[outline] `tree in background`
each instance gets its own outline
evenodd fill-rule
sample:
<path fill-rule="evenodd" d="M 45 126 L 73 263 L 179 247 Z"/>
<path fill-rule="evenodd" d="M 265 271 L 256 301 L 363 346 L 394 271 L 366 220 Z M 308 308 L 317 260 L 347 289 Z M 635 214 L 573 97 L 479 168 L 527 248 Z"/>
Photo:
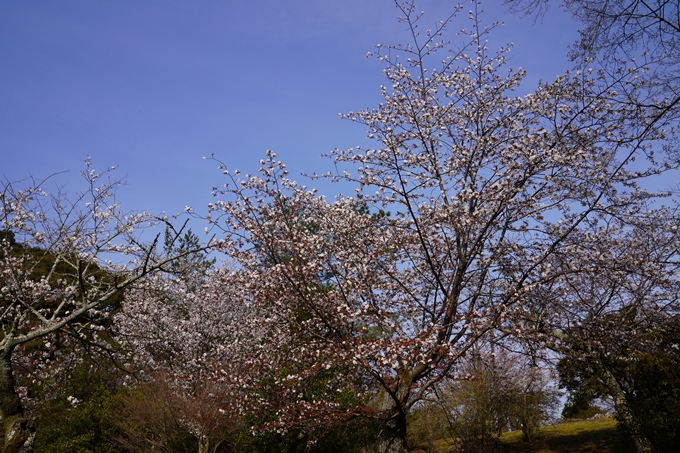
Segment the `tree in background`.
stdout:
<path fill-rule="evenodd" d="M 501 350 L 497 352 L 477 348 L 460 365 L 454 378 L 443 383 L 436 391 L 436 400 L 431 403 L 430 410 L 445 421 L 451 437 L 458 439 L 460 452 L 483 452 L 498 451 L 502 449 L 499 439 L 503 432 L 511 430 L 521 430 L 526 441 L 531 441 L 536 431 L 543 423 L 551 418 L 559 402 L 558 393 L 551 385 L 550 373 L 538 367 L 527 357 Z"/>
<path fill-rule="evenodd" d="M 596 68 L 617 87 L 609 93 L 609 99 L 613 102 L 638 106 L 646 110 L 650 118 L 670 117 L 677 121 L 680 110 L 680 3 L 676 0 L 621 0 L 609 1 L 587 0 L 565 0 L 561 6 L 577 20 L 585 25 L 585 29 L 579 31 L 580 37 L 571 48 L 570 57 L 582 68 Z M 550 0 L 504 0 L 513 11 L 541 17 L 550 5 Z M 625 71 L 643 68 L 635 81 L 626 81 L 622 76 Z"/>
<path fill-rule="evenodd" d="M 194 438 L 200 452 L 209 453 L 216 451 L 226 433 L 239 429 L 239 417 L 245 416 L 238 380 L 242 378 L 241 358 L 248 354 L 248 337 L 257 340 L 257 326 L 242 331 L 248 318 L 247 295 L 225 268 L 208 275 L 205 268 L 206 261 L 197 260 L 200 266 L 166 274 L 159 274 L 137 281 L 128 292 L 121 311 L 115 317 L 116 336 L 132 353 L 134 367 L 150 382 L 142 386 L 135 394 L 142 397 L 142 401 L 136 403 L 132 397 L 126 398 L 131 420 L 138 418 L 138 426 L 127 424 L 126 431 L 130 434 L 137 432 L 135 441 L 130 440 L 129 446 L 148 436 L 148 444 L 140 447 L 141 451 L 157 442 L 158 429 L 145 427 L 144 420 L 154 423 L 163 422 L 151 416 L 157 411 L 160 416 L 170 412 L 176 426 L 173 432 L 183 431 Z M 133 410 L 135 405 L 150 412 L 140 417 L 139 411 Z M 147 403 L 147 399 L 161 403 L 158 407 Z M 153 397 L 154 391 L 159 391 L 158 399 Z"/>
<path fill-rule="evenodd" d="M 301 382 L 290 385 L 287 378 L 297 366 L 289 351 L 296 344 L 292 334 L 279 344 L 283 350 L 278 354 L 270 353 L 268 338 L 274 325 L 283 328 L 275 313 L 259 313 L 247 288 L 253 283 L 248 275 L 225 266 L 197 279 L 160 274 L 139 282 L 129 291 L 122 308 L 115 318 L 117 338 L 132 351 L 136 369 L 146 377 L 130 386 L 132 390 L 123 400 L 121 416 L 116 423 L 124 431 L 118 443 L 131 451 L 145 451 L 152 447 L 172 451 L 180 445 L 203 452 L 229 451 L 238 445 L 239 451 L 334 451 L 360 451 L 371 439 L 371 425 L 348 417 L 312 418 L 294 427 L 282 427 L 278 420 L 290 397 L 317 404 L 317 415 L 325 406 L 344 407 L 354 403 L 356 392 L 335 392 L 328 395 L 327 388 L 330 382 L 342 380 L 347 388 L 352 384 L 345 373 L 339 375 L 336 369 L 318 367 Z M 286 357 L 287 362 L 279 362 L 280 357 Z"/>
<path fill-rule="evenodd" d="M 209 258 L 207 251 L 202 248 L 201 242 L 197 235 L 189 228 L 183 235 L 178 235 L 169 228 L 165 228 L 164 249 L 166 255 L 175 255 L 180 257 L 171 262 L 164 269 L 165 273 L 176 279 L 180 279 L 193 282 L 194 286 L 200 284 L 207 276 L 216 263 L 216 258 Z"/>
<path fill-rule="evenodd" d="M 589 408 L 596 398 L 612 398 L 611 384 L 607 386 L 608 371 L 622 390 L 617 395 L 623 395 L 628 414 L 617 412 L 617 417 L 624 427 L 630 430 L 625 416 L 633 418 L 639 426 L 639 432 L 646 437 L 657 451 L 668 452 L 677 451 L 679 446 L 680 406 L 680 361 L 678 355 L 678 320 L 669 320 L 667 325 L 631 338 L 623 347 L 610 351 L 610 356 L 606 362 L 607 371 L 603 372 L 595 360 L 584 360 L 567 354 L 559 363 L 561 385 L 569 391 L 569 400 L 565 410 L 570 409 L 575 412 L 584 408 Z M 645 347 L 650 341 L 662 347 L 650 350 Z M 617 409 L 621 409 L 620 397 Z"/>
<path fill-rule="evenodd" d="M 514 375 L 514 387 L 511 394 L 509 410 L 510 427 L 521 430 L 525 441 L 533 441 L 539 427 L 552 418 L 559 403 L 559 392 L 551 386 L 550 374 L 536 365 L 525 362 L 521 365 L 512 368 L 518 373 Z"/>
<path fill-rule="evenodd" d="M 649 397 L 651 382 L 644 377 L 643 364 L 659 371 L 657 384 L 672 389 L 677 387 L 678 365 L 675 342 L 680 296 L 678 243 L 679 244 L 677 211 L 665 208 L 651 209 L 636 208 L 618 218 L 603 222 L 599 219 L 575 232 L 551 263 L 556 275 L 552 282 L 535 295 L 543 309 L 532 309 L 531 303 L 527 304 L 526 320 L 534 324 L 537 330 L 549 335 L 542 338 L 563 356 L 560 368 L 563 384 L 571 390 L 579 390 L 572 403 L 588 401 L 593 397 L 606 395 L 612 398 L 620 421 L 630 433 L 639 452 L 653 451 L 653 433 L 644 424 L 651 418 L 647 412 L 635 410 L 645 405 L 657 414 L 669 413 L 665 407 L 674 397 L 665 402 Z"/>
<path fill-rule="evenodd" d="M 615 227 L 621 230 L 631 228 L 639 236 L 635 239 L 620 237 L 630 245 L 623 251 L 623 245 L 607 243 L 617 251 L 619 262 L 606 269 L 602 266 L 603 256 L 610 256 L 607 250 L 594 246 L 602 256 L 592 256 L 591 266 L 606 275 L 583 277 L 590 286 L 602 285 L 603 291 L 572 283 L 571 292 L 581 294 L 573 306 L 582 309 L 580 321 L 573 317 L 570 327 L 578 340 L 571 344 L 579 353 L 566 354 L 560 365 L 563 382 L 572 392 L 571 407 L 584 409 L 596 395 L 609 395 L 614 399 L 620 420 L 633 435 L 638 451 L 652 451 L 652 443 L 661 448 L 675 435 L 672 426 L 677 425 L 677 414 L 672 416 L 679 369 L 672 343 L 660 346 L 675 336 L 672 326 L 677 326 L 677 297 L 669 293 L 666 300 L 658 295 L 667 290 L 664 278 L 650 274 L 651 270 L 670 273 L 666 280 L 676 283 L 677 244 L 668 246 L 668 237 L 674 235 L 670 228 L 677 228 L 677 220 L 652 203 L 649 207 L 657 208 L 645 217 L 666 218 L 666 227 L 653 226 L 652 233 L 640 226 L 635 217 L 644 214 L 638 209 Z M 567 0 L 561 5 L 584 25 L 580 38 L 571 48 L 570 55 L 580 69 L 594 68 L 616 87 L 609 94 L 610 102 L 620 105 L 636 105 L 653 119 L 677 126 L 680 96 L 680 4 L 674 0 L 623 0 L 611 1 Z M 513 10 L 541 16 L 550 4 L 549 0 L 506 0 Z M 650 148 L 646 153 L 653 158 L 660 150 L 669 163 L 678 161 L 677 141 L 671 141 L 667 146 Z M 651 245 L 643 244 L 643 256 L 636 250 L 645 234 L 665 245 L 665 253 L 654 253 Z M 623 84 L 617 83 L 624 72 L 644 68 L 635 80 Z M 658 375 L 654 382 L 647 379 L 643 368 Z M 626 278 L 641 286 L 632 289 Z M 636 411 L 636 407 L 646 406 L 645 411 Z M 665 402 L 654 395 L 665 395 Z M 605 223 L 599 227 L 611 230 Z"/>
<path fill-rule="evenodd" d="M 109 423 L 118 428 L 118 436 L 114 439 L 116 444 L 127 452 L 140 452 L 157 451 L 170 453 L 181 452 L 212 453 L 230 451 L 234 445 L 230 445 L 228 435 L 239 431 L 242 422 L 236 417 L 231 417 L 225 413 L 223 401 L 221 397 L 222 389 L 205 385 L 195 385 L 194 393 L 178 392 L 171 377 L 156 372 L 149 381 L 135 384 L 126 394 L 119 395 L 119 411 L 110 416 Z"/>
<path fill-rule="evenodd" d="M 435 441 L 439 439 L 445 439 L 451 437 L 452 433 L 450 427 L 448 415 L 442 407 L 438 394 L 434 394 L 423 398 L 419 404 L 412 409 L 408 417 L 408 442 L 409 448 L 414 449 L 425 447 L 426 453 L 435 453 Z"/>
<path fill-rule="evenodd" d="M 38 374 L 52 373 L 55 354 L 59 356 L 62 342 L 83 342 L 103 348 L 107 348 L 106 321 L 112 314 L 111 303 L 118 300 L 123 290 L 142 278 L 164 268 L 177 259 L 196 250 L 187 250 L 175 255 L 162 254 L 157 251 L 158 235 L 147 242 L 142 240 L 142 231 L 158 222 L 171 226 L 167 219 L 154 217 L 146 213 L 124 213 L 115 201 L 115 192 L 122 182 L 108 179 L 108 172 L 98 173 L 93 170 L 88 158 L 83 175 L 87 189 L 69 196 L 61 189 L 51 196 L 46 193 L 46 181 L 28 181 L 26 188 L 20 188 L 20 183 L 3 183 L 0 189 L 0 230 L 8 231 L 0 245 L 0 304 L 2 311 L 0 322 L 0 409 L 4 426 L 4 452 L 31 452 L 35 435 L 24 412 L 25 396 L 15 380 L 16 366 Z M 173 238 L 181 236 L 181 230 L 173 232 Z"/>

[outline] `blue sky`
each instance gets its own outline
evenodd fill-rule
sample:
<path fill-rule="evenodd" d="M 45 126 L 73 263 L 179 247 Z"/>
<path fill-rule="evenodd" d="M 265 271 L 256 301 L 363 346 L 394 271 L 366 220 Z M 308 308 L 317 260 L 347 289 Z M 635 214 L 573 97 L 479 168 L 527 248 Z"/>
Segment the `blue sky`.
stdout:
<path fill-rule="evenodd" d="M 330 170 L 330 161 L 318 157 L 336 147 L 347 148 L 365 142 L 365 128 L 338 118 L 338 113 L 378 105 L 382 64 L 364 57 L 375 45 L 405 42 L 404 26 L 396 21 L 397 12 L 391 0 L 231 0 L 216 1 L 133 0 L 85 0 L 0 2 L 0 177 L 13 182 L 30 174 L 40 178 L 61 170 L 71 170 L 54 180 L 74 187 L 85 156 L 91 155 L 96 169 L 119 165 L 118 176 L 127 176 L 128 185 L 119 192 L 124 209 L 176 213 L 191 204 L 200 212 L 210 200 L 210 188 L 224 182 L 214 163 L 201 159 L 213 153 L 232 168 L 253 172 L 267 149 L 274 149 L 294 173 Z M 555 5 L 542 21 L 510 15 L 499 0 L 483 3 L 485 21 L 501 20 L 507 24 L 490 37 L 491 50 L 514 41 L 510 66 L 528 69 L 524 90 L 530 91 L 539 79 L 550 79 L 568 69 L 567 46 L 576 39 L 578 25 Z M 446 16 L 455 2 L 429 0 L 417 3 L 426 13 L 424 21 L 433 23 Z"/>

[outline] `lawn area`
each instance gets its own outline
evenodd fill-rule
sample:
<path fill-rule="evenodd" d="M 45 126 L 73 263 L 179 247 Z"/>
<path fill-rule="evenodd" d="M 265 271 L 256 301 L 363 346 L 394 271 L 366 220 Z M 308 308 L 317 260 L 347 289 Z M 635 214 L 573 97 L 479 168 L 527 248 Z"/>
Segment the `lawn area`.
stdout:
<path fill-rule="evenodd" d="M 617 429 L 617 422 L 612 419 L 566 422 L 541 428 L 535 440 L 529 443 L 524 442 L 520 431 L 505 434 L 500 438 L 506 453 L 635 453 L 632 443 L 622 432 Z M 454 444 L 450 438 L 434 441 L 435 453 L 444 453 Z M 425 449 L 413 450 L 413 453 L 426 453 Z"/>
<path fill-rule="evenodd" d="M 502 436 L 501 440 L 508 448 L 508 452 L 548 453 L 633 453 L 634 449 L 630 440 L 622 432 L 617 429 L 617 422 L 611 418 L 602 420 L 581 421 L 562 423 L 541 428 L 536 440 L 530 443 L 523 442 L 521 432 L 508 433 Z"/>

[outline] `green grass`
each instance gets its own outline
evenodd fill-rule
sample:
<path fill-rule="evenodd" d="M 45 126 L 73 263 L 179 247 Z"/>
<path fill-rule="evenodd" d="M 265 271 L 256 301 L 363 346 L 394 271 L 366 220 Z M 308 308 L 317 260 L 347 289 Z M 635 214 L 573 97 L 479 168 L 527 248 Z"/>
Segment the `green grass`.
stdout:
<path fill-rule="evenodd" d="M 501 441 L 507 453 L 634 453 L 634 449 L 629 438 L 617 428 L 617 422 L 611 418 L 602 420 L 567 422 L 541 428 L 533 442 L 524 442 L 521 431 L 506 433 L 501 437 Z M 435 453 L 444 453 L 454 444 L 450 438 L 434 441 Z M 413 453 L 425 453 L 425 449 L 413 450 Z"/>
<path fill-rule="evenodd" d="M 523 442 L 520 432 L 508 433 L 501 437 L 501 441 L 507 446 L 509 452 L 548 453 L 621 453 L 634 452 L 631 441 L 617 427 L 617 422 L 611 418 L 602 420 L 581 421 L 558 424 L 541 428 L 536 439 L 530 443 Z"/>

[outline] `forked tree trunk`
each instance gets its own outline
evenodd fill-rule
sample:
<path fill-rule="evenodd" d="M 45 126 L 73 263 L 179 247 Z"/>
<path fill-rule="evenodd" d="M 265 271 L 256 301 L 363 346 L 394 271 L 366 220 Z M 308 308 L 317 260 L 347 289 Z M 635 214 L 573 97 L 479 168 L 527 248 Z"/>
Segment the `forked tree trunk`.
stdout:
<path fill-rule="evenodd" d="M 406 412 L 402 404 L 406 399 L 410 390 L 410 386 L 405 383 L 401 383 L 396 390 L 394 396 L 390 395 L 384 388 L 378 393 L 378 409 L 381 413 L 381 417 L 379 421 L 379 430 L 377 444 L 377 449 L 378 453 L 408 453 L 407 438 L 407 425 Z"/>
<path fill-rule="evenodd" d="M 2 415 L 3 429 L 3 446 L 2 453 L 32 453 L 35 436 L 35 432 L 29 427 L 28 421 L 24 416 L 23 409 L 20 398 L 15 389 L 15 383 L 11 363 L 11 350 L 4 351 L 0 358 L 0 414 Z"/>
<path fill-rule="evenodd" d="M 616 410 L 618 415 L 630 434 L 634 442 L 637 453 L 653 453 L 655 450 L 648 438 L 642 433 L 642 428 L 634 416 L 628 404 L 624 393 L 618 382 L 609 370 L 600 363 L 597 369 L 609 393 L 613 398 Z"/>

